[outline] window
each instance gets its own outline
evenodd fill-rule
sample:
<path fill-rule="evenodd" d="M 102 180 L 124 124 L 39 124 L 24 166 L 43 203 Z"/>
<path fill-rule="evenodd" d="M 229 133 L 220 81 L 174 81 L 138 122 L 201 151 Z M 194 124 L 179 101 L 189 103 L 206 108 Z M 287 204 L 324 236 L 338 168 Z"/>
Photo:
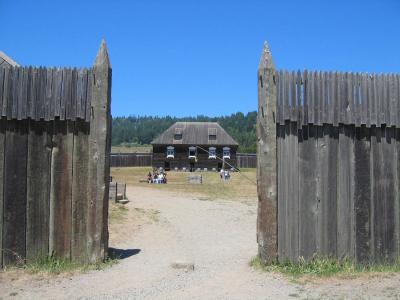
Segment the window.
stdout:
<path fill-rule="evenodd" d="M 168 146 L 167 149 L 167 158 L 174 158 L 174 154 L 175 152 L 174 147 L 170 146 Z"/>
<path fill-rule="evenodd" d="M 174 140 L 178 140 L 178 141 L 182 140 L 182 128 L 175 128 L 174 136 Z"/>
<path fill-rule="evenodd" d="M 174 136 L 174 140 L 182 140 L 182 134 L 175 134 Z"/>
<path fill-rule="evenodd" d="M 228 147 L 224 147 L 223 150 L 223 159 L 230 159 L 230 148 Z"/>
<path fill-rule="evenodd" d="M 189 147 L 189 158 L 196 158 L 197 154 L 197 148 L 193 146 L 191 147 Z"/>
<path fill-rule="evenodd" d="M 208 140 L 211 141 L 216 141 L 217 139 L 217 128 L 208 128 Z"/>
<path fill-rule="evenodd" d="M 209 159 L 216 159 L 216 148 L 214 147 L 210 147 L 209 150 Z"/>

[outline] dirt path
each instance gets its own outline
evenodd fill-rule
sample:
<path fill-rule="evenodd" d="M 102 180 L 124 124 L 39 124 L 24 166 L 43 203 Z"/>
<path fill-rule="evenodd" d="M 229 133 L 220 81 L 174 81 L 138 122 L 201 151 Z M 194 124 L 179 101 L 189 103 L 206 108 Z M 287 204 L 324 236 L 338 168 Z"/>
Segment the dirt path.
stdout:
<path fill-rule="evenodd" d="M 194 197 L 178 196 L 172 193 L 164 193 L 146 188 L 128 188 L 128 196 L 131 201 L 127 206 L 129 210 L 120 224 L 112 224 L 110 246 L 119 249 L 127 256 L 116 265 L 103 271 L 94 271 L 83 274 L 51 278 L 0 274 L 0 298 L 53 299 L 275 299 L 366 298 L 400 298 L 399 275 L 351 280 L 319 280 L 302 284 L 293 282 L 281 275 L 257 272 L 248 266 L 248 262 L 256 253 L 255 231 L 256 211 L 256 200 L 253 204 L 225 201 L 201 201 Z M 194 262 L 194 271 L 172 269 L 171 264 L 177 261 Z"/>

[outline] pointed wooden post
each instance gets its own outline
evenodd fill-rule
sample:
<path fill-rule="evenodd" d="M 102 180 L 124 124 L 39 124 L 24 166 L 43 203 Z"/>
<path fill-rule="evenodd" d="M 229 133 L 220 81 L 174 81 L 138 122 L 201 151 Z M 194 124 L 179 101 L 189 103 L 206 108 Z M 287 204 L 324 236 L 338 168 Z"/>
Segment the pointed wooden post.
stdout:
<path fill-rule="evenodd" d="M 93 73 L 90 77 L 92 89 L 90 127 L 89 147 L 90 161 L 89 171 L 90 193 L 88 212 L 88 239 L 88 258 L 90 262 L 95 262 L 105 258 L 107 256 L 108 244 L 108 203 L 110 166 L 109 162 L 111 143 L 111 84 L 112 72 L 107 47 L 103 39 L 94 64 Z"/>
<path fill-rule="evenodd" d="M 257 187 L 259 200 L 258 205 L 257 234 L 257 239 L 260 258 L 265 262 L 270 262 L 277 259 L 277 211 L 278 207 L 277 202 L 277 156 L 276 133 L 276 99 L 275 70 L 270 50 L 267 43 L 265 43 L 258 70 L 258 106 L 257 129 L 258 142 L 257 145 Z"/>

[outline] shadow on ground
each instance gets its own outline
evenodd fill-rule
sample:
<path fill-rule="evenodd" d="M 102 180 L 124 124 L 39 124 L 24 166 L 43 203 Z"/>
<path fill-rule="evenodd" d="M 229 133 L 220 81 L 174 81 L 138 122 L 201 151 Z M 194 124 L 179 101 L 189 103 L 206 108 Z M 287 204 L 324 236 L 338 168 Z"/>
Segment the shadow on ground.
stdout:
<path fill-rule="evenodd" d="M 111 246 L 108 250 L 108 254 L 110 258 L 115 259 L 124 259 L 132 256 L 137 254 L 142 250 L 138 249 L 123 249 L 111 248 Z"/>

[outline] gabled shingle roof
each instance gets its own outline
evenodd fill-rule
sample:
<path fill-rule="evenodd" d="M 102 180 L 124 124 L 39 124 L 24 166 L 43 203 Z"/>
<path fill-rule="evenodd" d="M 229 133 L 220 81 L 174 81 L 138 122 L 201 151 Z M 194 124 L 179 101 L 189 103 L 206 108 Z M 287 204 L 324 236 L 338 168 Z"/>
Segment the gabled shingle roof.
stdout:
<path fill-rule="evenodd" d="M 151 144 L 162 145 L 172 145 L 176 144 L 189 145 L 215 145 L 238 146 L 238 144 L 218 123 L 214 122 L 177 122 L 174 124 L 151 142 Z M 216 132 L 216 140 L 209 139 L 209 134 L 212 135 Z M 178 140 L 174 139 L 175 136 L 180 134 L 180 131 L 182 135 L 182 139 Z"/>
<path fill-rule="evenodd" d="M 14 67 L 19 65 L 12 59 L 4 53 L 5 52 L 0 51 L 0 67 L 9 67 L 11 66 Z"/>

